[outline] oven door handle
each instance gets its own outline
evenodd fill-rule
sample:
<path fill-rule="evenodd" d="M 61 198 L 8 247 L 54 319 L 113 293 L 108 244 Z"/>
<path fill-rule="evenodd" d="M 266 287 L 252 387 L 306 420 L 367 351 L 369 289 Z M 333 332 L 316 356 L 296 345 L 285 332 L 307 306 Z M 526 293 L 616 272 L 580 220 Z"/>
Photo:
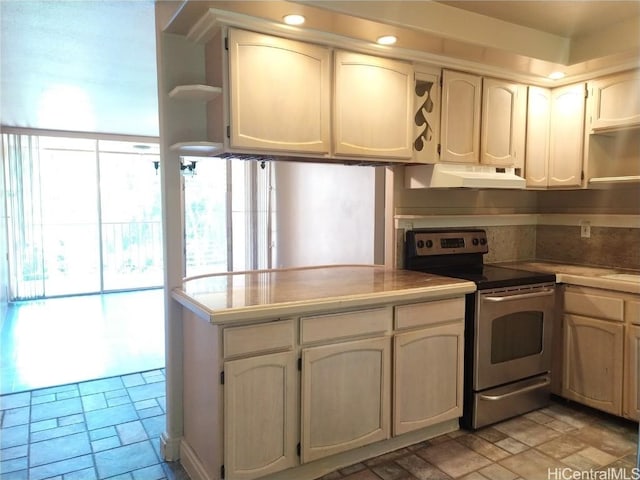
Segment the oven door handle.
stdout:
<path fill-rule="evenodd" d="M 530 391 L 535 390 L 548 385 L 551 383 L 549 377 L 546 377 L 542 380 L 534 384 L 505 394 L 499 395 L 479 395 L 479 399 L 490 401 L 497 401 L 501 400 Z"/>
<path fill-rule="evenodd" d="M 491 302 L 500 302 L 532 298 L 547 296 L 554 294 L 555 290 L 553 289 L 545 289 L 539 292 L 526 293 L 514 295 L 500 296 L 483 296 L 482 299 Z"/>

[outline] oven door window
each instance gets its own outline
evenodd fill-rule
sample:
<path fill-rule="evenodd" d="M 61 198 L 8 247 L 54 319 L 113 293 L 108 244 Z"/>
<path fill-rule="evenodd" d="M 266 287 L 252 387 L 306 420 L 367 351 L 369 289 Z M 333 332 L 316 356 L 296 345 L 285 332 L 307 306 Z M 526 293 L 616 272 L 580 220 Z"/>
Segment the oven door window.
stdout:
<path fill-rule="evenodd" d="M 542 353 L 543 347 L 543 311 L 519 311 L 493 319 L 491 326 L 491 364 L 498 364 Z"/>

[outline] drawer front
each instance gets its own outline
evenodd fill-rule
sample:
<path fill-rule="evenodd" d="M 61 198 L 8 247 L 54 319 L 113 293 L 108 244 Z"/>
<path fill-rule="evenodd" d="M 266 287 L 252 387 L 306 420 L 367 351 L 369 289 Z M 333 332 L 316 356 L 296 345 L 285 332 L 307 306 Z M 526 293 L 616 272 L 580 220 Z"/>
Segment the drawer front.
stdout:
<path fill-rule="evenodd" d="M 566 290 L 564 296 L 564 311 L 568 313 L 580 315 L 593 318 L 598 318 L 617 321 L 624 321 L 624 299 L 611 296 L 606 296 L 589 293 L 577 292 Z"/>
<path fill-rule="evenodd" d="M 628 300 L 626 304 L 625 315 L 627 321 L 632 324 L 640 325 L 640 301 L 632 300 Z"/>
<path fill-rule="evenodd" d="M 390 308 L 378 308 L 380 309 L 363 310 L 351 312 L 305 317 L 301 318 L 301 343 L 306 344 L 336 339 L 370 335 L 375 334 L 384 333 L 390 331 L 392 323 L 392 316 Z"/>
<path fill-rule="evenodd" d="M 223 347 L 225 359 L 235 357 L 252 354 L 258 354 L 276 351 L 287 350 L 293 348 L 294 342 L 294 324 L 292 320 L 274 322 L 247 326 L 226 328 L 223 332 Z"/>
<path fill-rule="evenodd" d="M 440 323 L 448 321 L 463 320 L 465 313 L 465 302 L 464 297 L 450 299 L 398 306 L 395 307 L 395 329 L 403 329 Z"/>

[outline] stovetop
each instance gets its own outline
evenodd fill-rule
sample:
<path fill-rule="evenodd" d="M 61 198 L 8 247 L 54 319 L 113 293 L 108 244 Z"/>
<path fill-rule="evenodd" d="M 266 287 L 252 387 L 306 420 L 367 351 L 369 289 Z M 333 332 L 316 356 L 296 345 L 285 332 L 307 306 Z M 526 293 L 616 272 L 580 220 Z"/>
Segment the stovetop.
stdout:
<path fill-rule="evenodd" d="M 468 280 L 476 283 L 478 290 L 482 290 L 555 282 L 555 274 L 538 272 L 487 265 L 483 264 L 483 255 L 489 251 L 489 245 L 486 233 L 483 229 L 417 229 L 406 232 L 405 253 L 405 269 L 412 270 Z"/>
<path fill-rule="evenodd" d="M 474 265 L 476 266 L 454 267 L 438 267 L 431 269 L 420 269 L 420 271 L 445 276 L 473 281 L 477 286 L 478 290 L 485 290 L 543 283 L 556 282 L 555 274 L 501 267 L 490 265 Z"/>

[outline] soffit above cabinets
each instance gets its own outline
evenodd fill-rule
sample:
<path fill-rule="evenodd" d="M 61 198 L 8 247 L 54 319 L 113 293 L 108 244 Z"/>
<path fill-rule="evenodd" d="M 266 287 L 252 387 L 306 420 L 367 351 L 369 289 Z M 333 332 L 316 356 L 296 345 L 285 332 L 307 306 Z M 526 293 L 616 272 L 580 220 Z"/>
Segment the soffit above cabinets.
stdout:
<path fill-rule="evenodd" d="M 451 68 L 472 69 L 487 75 L 497 75 L 512 72 L 514 78 L 548 86 L 582 80 L 594 74 L 603 75 L 640 66 L 640 2 L 595 1 L 591 2 L 540 1 L 514 2 L 475 1 L 471 2 L 391 1 L 310 0 L 306 1 L 187 1 L 166 15 L 167 32 L 186 35 L 194 24 L 211 8 L 235 17 L 234 22 L 248 21 L 255 28 L 260 28 L 259 21 L 268 24 L 267 32 L 311 41 L 323 35 L 325 40 L 347 47 L 345 40 L 362 49 L 379 54 L 442 65 Z M 516 17 L 506 17 L 506 11 L 513 15 L 519 10 L 513 4 L 528 3 L 518 21 L 529 15 L 539 23 L 545 18 L 561 15 L 566 19 L 560 24 L 557 18 L 547 32 L 532 22 L 528 26 L 515 23 Z M 308 19 L 302 27 L 282 26 L 282 17 L 288 13 L 300 13 Z M 383 34 L 395 34 L 399 39 L 394 47 L 386 48 L 374 44 L 375 38 Z M 555 10 L 555 5 L 591 3 L 587 11 L 567 13 L 565 9 Z M 568 75 L 564 81 L 552 83 L 545 78 L 552 72 L 560 69 Z M 505 19 L 498 18 L 494 4 L 501 4 Z M 458 8 L 471 5 L 476 9 L 484 5 L 483 13 Z M 570 29 L 573 21 L 573 35 L 569 37 L 558 34 Z M 602 13 L 603 3 L 616 12 Z M 598 24 L 592 18 L 600 16 Z"/>

